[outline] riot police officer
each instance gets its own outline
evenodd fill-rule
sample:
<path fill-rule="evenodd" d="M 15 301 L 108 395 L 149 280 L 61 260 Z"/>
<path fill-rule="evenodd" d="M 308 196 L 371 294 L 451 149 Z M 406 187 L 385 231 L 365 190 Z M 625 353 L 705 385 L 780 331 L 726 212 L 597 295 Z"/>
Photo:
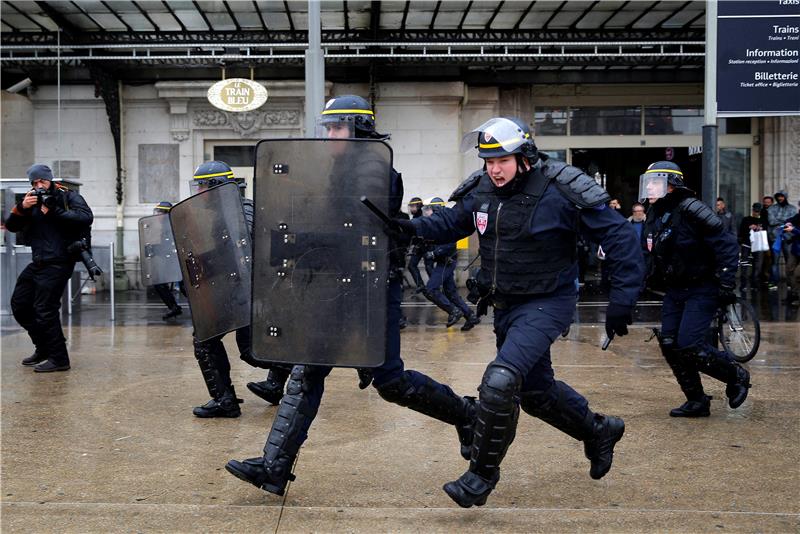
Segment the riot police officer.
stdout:
<path fill-rule="evenodd" d="M 179 316 L 183 313 L 182 307 L 178 304 L 172 291 L 171 283 L 153 284 L 153 289 L 168 309 L 168 312 L 162 315 L 162 320 L 167 320 L 171 318 Z M 172 203 L 167 201 L 161 201 L 153 208 L 153 215 L 157 215 L 168 214 L 172 207 Z M 183 293 L 182 282 L 178 282 L 180 287 Z"/>
<path fill-rule="evenodd" d="M 230 460 L 225 467 L 231 474 L 264 490 L 282 496 L 287 483 L 295 478 L 291 471 L 299 449 L 308 436 L 308 431 L 318 411 L 324 390 L 324 381 L 332 367 L 303 365 L 297 365 L 292 370 L 288 384 L 263 450 L 263 456 L 247 459 L 242 461 Z M 384 364 L 372 370 L 371 376 L 362 377 L 359 387 L 366 388 L 371 383 L 384 400 L 403 406 L 455 426 L 462 444 L 471 442 L 471 430 L 474 413 L 474 399 L 457 396 L 450 388 L 419 372 L 405 369 L 400 353 L 400 337 L 399 322 L 401 314 L 402 286 L 400 276 L 390 276 L 387 297 L 387 340 Z M 355 95 L 342 95 L 329 100 L 321 114 L 320 121 L 330 139 L 383 139 L 387 137 L 376 132 L 374 114 L 366 100 Z M 337 188 L 334 193 L 344 198 L 357 198 L 367 192 L 354 190 L 352 175 L 379 164 L 369 159 L 371 151 L 363 151 L 343 158 L 347 165 L 332 172 L 331 181 Z M 403 188 L 401 175 L 392 169 L 390 189 L 390 210 L 392 216 L 398 216 L 402 204 Z M 390 257 L 390 263 L 395 269 L 402 266 L 403 254 Z M 358 150 L 349 144 L 341 147 L 346 150 Z M 389 247 L 400 250 L 404 247 Z"/>
<path fill-rule="evenodd" d="M 206 403 L 193 409 L 193 414 L 201 418 L 224 417 L 237 417 L 242 414 L 239 405 L 242 401 L 238 399 L 230 377 L 230 363 L 223 342 L 224 334 L 202 342 L 193 336 L 194 353 L 209 392 L 212 398 Z M 193 193 L 199 193 L 209 188 L 229 182 L 236 182 L 243 186 L 243 181 L 235 178 L 232 170 L 226 163 L 219 161 L 209 161 L 200 165 L 195 171 L 190 186 Z M 249 383 L 248 387 L 253 393 L 272 404 L 277 404 L 283 392 L 284 383 L 288 377 L 288 369 L 273 366 L 270 370 L 266 381 Z M 252 357 L 250 347 L 250 325 L 236 330 L 235 335 L 241 359 L 251 365 L 258 367 L 264 366 Z M 248 229 L 252 234 L 253 216 L 253 203 L 251 199 L 243 198 L 242 205 Z"/>
<path fill-rule="evenodd" d="M 738 264 L 738 247 L 736 237 L 725 229 L 723 223 L 711 208 L 696 198 L 693 191 L 685 187 L 682 170 L 674 162 L 661 161 L 651 164 L 640 178 L 640 197 L 649 203 L 643 237 L 643 245 L 647 261 L 647 281 L 650 288 L 665 291 L 662 310 L 662 323 L 658 338 L 662 354 L 673 372 L 687 400 L 684 404 L 670 411 L 672 417 L 704 417 L 710 415 L 710 396 L 705 394 L 699 372 L 726 383 L 726 394 L 731 408 L 738 408 L 747 397 L 750 380 L 749 372 L 724 351 L 717 350 L 706 341 L 708 330 L 718 307 L 736 302 L 735 277 Z"/>
<path fill-rule="evenodd" d="M 481 321 L 464 301 L 458 293 L 454 277 L 457 260 L 457 248 L 455 242 L 428 246 L 425 258 L 435 262 L 423 295 L 448 314 L 446 326 L 450 327 L 457 323 L 462 317 L 466 317 L 466 321 L 460 330 L 465 331 L 470 330 Z M 423 215 L 429 216 L 445 207 L 445 203 L 440 197 L 433 197 L 423 207 Z"/>
<path fill-rule="evenodd" d="M 81 195 L 65 188 L 55 182 L 51 169 L 44 164 L 35 164 L 26 171 L 32 188 L 12 210 L 5 222 L 6 228 L 12 232 L 24 231 L 32 249 L 32 262 L 19 275 L 10 302 L 14 318 L 28 333 L 36 349 L 32 355 L 22 360 L 22 365 L 34 367 L 35 372 L 65 371 L 70 369 L 70 361 L 60 320 L 61 297 L 72 274 L 77 258 L 74 253 L 75 244 L 90 238 L 90 229 L 94 215 Z"/>
<path fill-rule="evenodd" d="M 462 183 L 449 199 L 457 205 L 427 217 L 399 223 L 402 230 L 443 244 L 463 238 L 478 230 L 481 263 L 476 286 L 482 305 L 493 304 L 498 352 L 481 379 L 469 469 L 458 479 L 444 485 L 444 490 L 460 507 L 483 505 L 500 478 L 499 465 L 515 435 L 519 408 L 583 442 L 585 453 L 591 464 L 590 477 L 600 479 L 611 467 L 614 446 L 624 433 L 623 419 L 591 411 L 585 398 L 565 383 L 554 379 L 549 347 L 570 324 L 577 302 L 576 234 L 579 228 L 606 250 L 612 286 L 606 317 L 606 331 L 609 337 L 626 334 L 642 280 L 643 264 L 634 231 L 621 215 L 605 206 L 610 195 L 582 171 L 538 153 L 527 124 L 518 119 L 493 118 L 463 138 L 462 151 L 476 147 L 485 167 Z"/>
<path fill-rule="evenodd" d="M 413 279 L 416 286 L 416 293 L 422 293 L 426 289 L 419 268 L 419 262 L 423 258 L 426 271 L 429 279 L 433 269 L 433 261 L 426 256 L 426 250 L 424 240 L 417 238 L 411 240 L 411 245 L 409 249 L 409 256 L 407 268 Z M 423 200 L 419 197 L 412 197 L 408 203 L 408 207 L 410 218 L 414 219 L 422 216 Z"/>

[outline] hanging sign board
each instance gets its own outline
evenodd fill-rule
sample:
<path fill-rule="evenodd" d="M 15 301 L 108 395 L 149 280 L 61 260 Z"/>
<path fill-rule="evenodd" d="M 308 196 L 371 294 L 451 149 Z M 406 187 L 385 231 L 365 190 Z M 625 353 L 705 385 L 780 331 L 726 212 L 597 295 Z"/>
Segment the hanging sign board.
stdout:
<path fill-rule="evenodd" d="M 267 89 L 259 83 L 248 79 L 240 78 L 229 78 L 216 83 L 209 88 L 207 95 L 208 101 L 215 107 L 222 110 L 232 112 L 243 112 L 252 111 L 260 107 L 267 101 L 268 95 Z"/>
<path fill-rule="evenodd" d="M 800 115 L 800 0 L 744 1 L 721 0 L 718 4 L 717 77 L 717 91 L 718 113 L 719 117 L 745 116 Z"/>

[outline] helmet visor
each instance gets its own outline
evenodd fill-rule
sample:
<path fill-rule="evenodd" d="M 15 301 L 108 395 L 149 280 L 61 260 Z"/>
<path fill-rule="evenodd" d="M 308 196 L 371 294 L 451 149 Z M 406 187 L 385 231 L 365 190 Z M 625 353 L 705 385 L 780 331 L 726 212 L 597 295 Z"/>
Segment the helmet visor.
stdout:
<path fill-rule="evenodd" d="M 323 114 L 317 118 L 315 131 L 317 138 L 326 139 L 356 139 L 354 119 L 352 115 L 333 114 L 327 115 Z"/>
<path fill-rule="evenodd" d="M 663 198 L 667 193 L 667 186 L 669 173 L 661 172 L 649 172 L 640 175 L 639 196 L 639 201 L 650 200 L 651 203 L 660 198 Z"/>
<path fill-rule="evenodd" d="M 242 190 L 247 186 L 243 178 L 239 178 L 220 176 L 222 177 L 205 178 L 197 179 L 197 178 L 189 180 L 189 188 L 190 196 L 193 196 L 212 187 L 228 182 L 233 181 L 237 183 Z"/>
<path fill-rule="evenodd" d="M 505 118 L 493 118 L 463 136 L 460 148 L 461 152 L 465 153 L 474 148 L 485 149 L 492 149 L 501 148 L 507 152 L 511 152 L 518 148 L 526 142 L 529 137 L 517 124 L 510 120 Z"/>

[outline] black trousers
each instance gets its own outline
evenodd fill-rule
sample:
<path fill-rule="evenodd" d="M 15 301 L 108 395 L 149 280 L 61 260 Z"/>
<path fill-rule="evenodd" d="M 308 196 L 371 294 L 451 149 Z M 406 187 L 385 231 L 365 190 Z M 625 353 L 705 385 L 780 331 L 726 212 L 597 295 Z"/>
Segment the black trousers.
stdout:
<path fill-rule="evenodd" d="M 16 320 L 28 333 L 39 354 L 60 365 L 70 363 L 60 319 L 61 297 L 73 272 L 74 262 L 65 263 L 36 265 L 32 263 L 25 268 L 19 276 L 11 300 L 12 312 Z"/>
<path fill-rule="evenodd" d="M 161 299 L 164 304 L 171 310 L 175 309 L 178 305 L 174 296 L 171 289 L 171 286 L 168 282 L 163 284 L 157 284 L 152 286 L 154 290 Z"/>

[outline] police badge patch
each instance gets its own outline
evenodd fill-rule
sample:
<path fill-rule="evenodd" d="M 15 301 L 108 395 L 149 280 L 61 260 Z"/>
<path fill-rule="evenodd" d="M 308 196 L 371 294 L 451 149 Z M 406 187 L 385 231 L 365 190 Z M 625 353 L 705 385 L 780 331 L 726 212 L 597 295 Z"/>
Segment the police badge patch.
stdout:
<path fill-rule="evenodd" d="M 480 234 L 484 234 L 488 224 L 488 213 L 484 212 L 475 212 L 475 225 Z"/>

